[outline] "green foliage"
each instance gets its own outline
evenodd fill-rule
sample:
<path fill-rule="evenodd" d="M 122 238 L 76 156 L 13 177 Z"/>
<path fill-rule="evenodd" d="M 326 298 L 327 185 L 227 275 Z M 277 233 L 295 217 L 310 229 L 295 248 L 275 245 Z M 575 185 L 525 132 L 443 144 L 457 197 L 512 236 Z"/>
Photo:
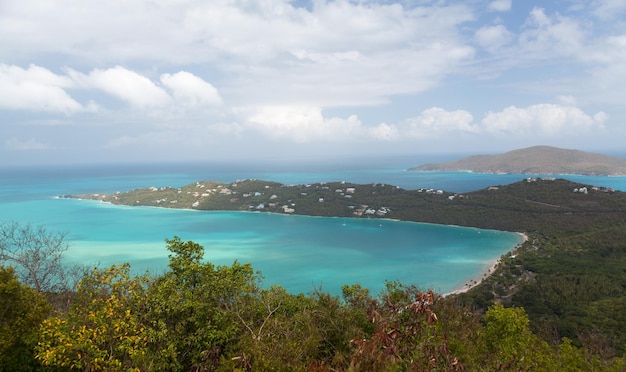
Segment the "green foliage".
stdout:
<path fill-rule="evenodd" d="M 446 310 L 446 319 L 425 327 L 419 323 L 407 327 L 433 342 L 409 346 L 445 364 L 453 354 L 459 363 L 474 369 L 533 368 L 548 370 L 621 368 L 626 345 L 626 300 L 626 220 L 626 194 L 561 180 L 533 179 L 461 195 L 423 190 L 404 190 L 390 185 L 335 183 L 287 186 L 258 180 L 239 181 L 229 184 L 206 182 L 191 184 L 178 189 L 147 189 L 97 198 L 120 204 L 232 210 L 253 210 L 327 216 L 387 217 L 405 220 L 525 232 L 531 239 L 503 257 L 496 271 L 467 293 L 436 303 Z M 375 337 L 384 337 L 383 330 L 404 333 L 395 326 L 403 323 L 406 313 L 389 313 L 384 306 L 407 307 L 419 290 L 394 282 L 387 283 L 387 289 L 376 299 L 358 285 L 343 287 L 343 300 L 322 292 L 306 297 L 293 296 L 278 289 L 263 289 L 251 267 L 234 263 L 232 267 L 216 267 L 202 261 L 202 248 L 193 242 L 185 243 L 176 238 L 167 243 L 172 253 L 169 272 L 155 280 L 148 290 L 149 314 L 145 323 L 151 334 L 151 353 L 163 369 L 225 367 L 280 369 L 280 365 L 295 369 L 349 368 L 355 340 L 363 340 L 363 353 L 362 365 L 374 368 L 436 368 L 428 364 L 406 364 L 407 360 L 422 360 L 417 356 L 396 355 L 379 365 L 366 364 L 378 359 Z M 477 315 L 472 309 L 485 310 L 495 302 L 514 307 L 490 307 L 486 329 L 476 323 Z M 502 344 L 495 342 L 499 333 L 507 335 L 507 326 L 522 332 Z M 455 330 L 464 321 L 471 321 L 467 334 Z M 292 353 L 291 341 L 304 345 L 301 353 Z M 428 347 L 436 347 L 450 352 L 432 353 Z M 398 336 L 395 346 L 409 341 Z M 573 191 L 586 186 L 588 193 Z M 376 323 L 374 314 L 382 315 L 382 320 Z"/>
<path fill-rule="evenodd" d="M 34 358 L 33 348 L 36 344 L 39 325 L 46 317 L 51 310 L 50 306 L 43 295 L 31 288 L 19 282 L 13 268 L 0 266 L 0 370 L 12 371 L 31 370 L 38 368 L 38 364 Z"/>
<path fill-rule="evenodd" d="M 485 317 L 486 325 L 484 333 L 485 342 L 488 352 L 495 354 L 497 359 L 507 366 L 506 369 L 531 367 L 525 363 L 526 359 L 533 357 L 527 353 L 532 350 L 535 343 L 542 343 L 531 332 L 529 326 L 529 319 L 523 308 L 505 308 L 500 304 L 495 304 L 489 308 Z"/>
<path fill-rule="evenodd" d="M 155 280 L 148 292 L 147 326 L 151 339 L 151 346 L 156 369 L 182 370 L 192 368 L 214 368 L 242 329 L 235 313 L 230 310 L 240 295 L 247 293 L 254 284 L 256 277 L 250 265 L 242 265 L 236 262 L 230 267 L 214 267 L 210 262 L 203 262 L 203 247 L 191 241 L 184 242 L 176 236 L 173 240 L 167 240 L 167 247 L 172 253 L 169 266 L 171 270 Z"/>
<path fill-rule="evenodd" d="M 626 342 L 624 299 L 626 295 L 626 222 L 623 212 L 626 208 L 626 194 L 558 179 L 528 179 L 510 185 L 500 186 L 459 195 L 431 190 L 406 190 L 383 184 L 358 185 L 340 182 L 287 186 L 259 180 L 247 180 L 231 183 L 199 182 L 179 188 L 145 189 L 112 195 L 84 196 L 122 204 L 208 209 L 249 210 L 326 216 L 387 217 L 412 221 L 459 225 L 526 233 L 531 239 L 503 258 L 496 271 L 467 293 L 456 296 L 456 301 L 472 308 L 485 310 L 495 302 L 524 308 L 529 321 L 528 328 L 555 345 L 564 337 L 604 360 L 624 355 Z M 248 270 L 244 284 L 234 283 L 235 292 L 220 292 L 220 283 L 242 276 L 202 262 L 199 247 L 190 242 L 175 241 L 172 248 L 182 249 L 173 255 L 172 272 L 157 280 L 162 298 L 170 296 L 180 303 L 207 302 L 212 310 L 197 306 L 206 317 L 197 323 L 184 321 L 191 329 L 207 322 L 218 325 L 222 317 L 232 316 L 232 310 L 245 293 L 246 305 L 259 307 L 256 317 L 244 318 L 244 312 L 225 330 L 209 332 L 215 337 L 212 352 L 204 350 L 206 355 L 226 357 L 229 341 L 240 336 L 246 325 L 267 319 L 266 325 L 280 318 L 282 305 L 275 310 L 259 305 L 268 302 L 250 268 L 234 263 L 232 270 Z M 314 338 L 320 336 L 323 341 L 317 349 L 326 364 L 332 358 L 339 360 L 346 355 L 345 335 L 352 333 L 367 337 L 376 332 L 370 316 L 379 304 L 404 303 L 416 293 L 398 283 L 387 283 L 387 291 L 375 300 L 358 285 L 344 287 L 343 300 L 320 294 L 312 302 L 325 304 L 329 310 L 325 312 L 310 304 L 305 308 L 318 318 Z M 201 316 L 194 309 L 157 304 L 155 308 L 174 312 L 174 317 Z M 218 300 L 192 290 L 197 285 L 223 294 Z M 348 319 L 345 323 L 335 322 L 330 329 L 319 325 L 338 315 Z M 173 356 L 183 346 L 171 344 L 166 349 Z M 170 324 L 156 332 L 166 338 Z M 516 354 L 509 361 L 522 365 Z M 584 186 L 589 192 L 573 192 Z M 455 346 L 463 350 L 465 344 L 456 342 Z M 186 290 L 175 290 L 179 285 Z"/>
<path fill-rule="evenodd" d="M 248 293 L 240 297 L 234 302 L 231 310 L 235 313 L 244 329 L 240 335 L 234 349 L 235 351 L 229 362 L 222 365 L 220 369 L 229 370 L 236 367 L 256 370 L 302 370 L 306 363 L 316 355 L 321 336 L 316 327 L 315 320 L 311 315 L 314 311 L 314 302 L 302 295 L 290 295 L 282 287 L 274 286 L 268 289 L 254 288 Z"/>
<path fill-rule="evenodd" d="M 521 307 L 506 308 L 498 303 L 490 308 L 481 324 L 481 314 L 461 304 L 456 297 L 444 298 L 398 282 L 387 282 L 385 290 L 374 299 L 359 283 L 342 287 L 343 299 L 321 291 L 306 295 L 289 293 L 279 286 L 264 288 L 250 265 L 215 266 L 203 260 L 203 246 L 175 237 L 166 243 L 171 252 L 169 271 L 155 278 L 129 275 L 129 265 L 95 270 L 81 281 L 71 309 L 42 321 L 35 355 L 46 367 L 89 370 L 167 370 L 222 371 L 243 370 L 312 371 L 351 370 L 385 371 L 402 370 L 497 370 L 520 369 L 555 370 L 618 370 L 624 366 L 624 359 L 602 359 L 575 346 L 567 338 L 553 347 L 532 332 L 527 315 Z M 20 288 L 9 270 L 6 281 L 11 283 L 10 289 Z M 34 328 L 45 314 L 29 323 Z"/>
<path fill-rule="evenodd" d="M 626 342 L 626 300 L 626 273 L 623 268 L 626 267 L 626 225 L 597 229 L 571 236 L 548 239 L 536 239 L 533 244 L 536 248 L 518 258 L 517 262 L 533 280 L 523 282 L 518 292 L 513 295 L 511 301 L 515 305 L 524 307 L 529 315 L 534 329 L 538 330 L 543 326 L 549 324 L 556 329 L 561 336 L 570 338 L 577 345 L 582 345 L 607 357 L 623 355 Z M 592 343 L 587 335 L 594 335 Z"/>
<path fill-rule="evenodd" d="M 79 284 L 77 295 L 70 311 L 45 320 L 41 326 L 39 342 L 37 349 L 37 356 L 44 365 L 87 370 L 142 370 L 151 368 L 151 361 L 147 356 L 148 336 L 143 321 L 145 306 L 145 291 L 149 278 L 141 277 L 130 277 L 128 264 L 117 267 L 113 266 L 104 270 L 96 269 Z"/>

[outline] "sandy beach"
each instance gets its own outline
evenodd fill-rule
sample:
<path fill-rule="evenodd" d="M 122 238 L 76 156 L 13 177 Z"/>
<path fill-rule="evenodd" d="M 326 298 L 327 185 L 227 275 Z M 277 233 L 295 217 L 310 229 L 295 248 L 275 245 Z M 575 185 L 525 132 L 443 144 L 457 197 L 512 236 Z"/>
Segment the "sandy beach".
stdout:
<path fill-rule="evenodd" d="M 462 286 L 458 288 L 442 295 L 445 297 L 451 295 L 464 293 L 468 291 L 474 287 L 478 285 L 486 278 L 492 274 L 500 263 L 500 259 L 498 258 L 485 270 L 478 276 L 471 279 L 466 283 Z M 519 246 L 527 241 L 528 241 L 528 237 L 525 233 L 519 232 L 515 232 L 523 238 L 523 242 L 517 245 Z M 516 246 L 514 249 L 518 247 Z"/>

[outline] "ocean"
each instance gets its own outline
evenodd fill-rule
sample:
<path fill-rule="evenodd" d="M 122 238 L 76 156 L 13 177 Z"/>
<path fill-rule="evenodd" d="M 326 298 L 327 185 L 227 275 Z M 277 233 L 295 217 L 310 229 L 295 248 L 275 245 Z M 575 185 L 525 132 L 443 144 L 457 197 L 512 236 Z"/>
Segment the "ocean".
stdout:
<path fill-rule="evenodd" d="M 135 273 L 159 274 L 166 269 L 168 255 L 164 239 L 178 236 L 184 240 L 192 240 L 205 246 L 205 258 L 217 265 L 230 265 L 235 260 L 250 264 L 264 275 L 264 285 L 281 285 L 293 293 L 307 293 L 319 289 L 339 295 L 342 285 L 358 283 L 376 293 L 385 288 L 385 282 L 394 280 L 443 293 L 451 291 L 480 276 L 495 260 L 521 242 L 521 237 L 513 233 L 470 228 L 373 219 L 329 218 L 242 212 L 178 210 L 141 207 L 115 206 L 94 201 L 57 198 L 60 194 L 109 193 L 143 187 L 180 186 L 202 180 L 229 182 L 241 179 L 260 179 L 288 184 L 300 184 L 329 181 L 392 184 L 406 189 L 431 188 L 457 192 L 467 192 L 494 185 L 501 185 L 522 180 L 529 175 L 500 175 L 463 172 L 412 172 L 405 169 L 420 164 L 414 161 L 391 159 L 387 161 L 362 163 L 281 165 L 208 163 L 22 167 L 0 168 L 0 221 L 11 221 L 45 227 L 51 231 L 67 232 L 67 261 L 102 267 L 117 263 L 130 262 Z M 600 177 L 564 175 L 562 177 L 578 182 L 626 191 L 626 177 Z"/>

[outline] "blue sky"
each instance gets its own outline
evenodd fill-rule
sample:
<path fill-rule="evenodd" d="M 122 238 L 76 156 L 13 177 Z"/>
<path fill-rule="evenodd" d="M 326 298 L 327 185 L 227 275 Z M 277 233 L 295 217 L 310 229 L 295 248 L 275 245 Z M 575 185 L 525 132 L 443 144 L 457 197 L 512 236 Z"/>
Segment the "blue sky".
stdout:
<path fill-rule="evenodd" d="M 248 160 L 291 161 L 432 153 L 495 153 L 539 144 L 607 153 L 626 152 L 626 2 L 622 0 L 487 1 L 385 0 L 338 1 L 236 0 L 109 0 L 5 0 L 0 3 L 0 165 L 163 161 Z"/>

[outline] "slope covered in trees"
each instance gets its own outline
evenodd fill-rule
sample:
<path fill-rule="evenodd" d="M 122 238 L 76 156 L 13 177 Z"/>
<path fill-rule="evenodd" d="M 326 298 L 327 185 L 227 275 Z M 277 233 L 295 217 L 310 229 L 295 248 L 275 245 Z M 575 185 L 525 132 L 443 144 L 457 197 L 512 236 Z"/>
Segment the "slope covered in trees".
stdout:
<path fill-rule="evenodd" d="M 621 192 L 554 179 L 530 179 L 509 185 L 498 186 L 461 195 L 435 190 L 405 190 L 389 185 L 357 185 L 338 183 L 288 186 L 260 181 L 242 181 L 230 184 L 199 183 L 173 189 L 146 189 L 112 195 L 89 195 L 84 197 L 143 206 L 166 198 L 168 207 L 181 207 L 199 200 L 198 209 L 235 209 L 323 215 L 341 215 L 365 218 L 378 217 L 525 232 L 530 240 L 503 257 L 496 271 L 467 293 L 444 297 L 401 283 L 387 283 L 387 290 L 375 297 L 356 283 L 347 283 L 340 298 L 321 292 L 294 295 L 279 287 L 263 288 L 260 275 L 247 263 L 218 268 L 202 260 L 203 247 L 175 238 L 166 242 L 171 253 L 169 271 L 157 277 L 130 275 L 128 266 L 98 268 L 86 275 L 74 291 L 71 285 L 54 285 L 46 292 L 36 289 L 27 274 L 20 283 L 11 268 L 0 276 L 0 308 L 22 307 L 23 312 L 0 312 L 1 326 L 24 324 L 22 333 L 7 328 L 0 345 L 3 349 L 0 368 L 15 367 L 15 354 L 30 359 L 31 364 L 61 369 L 158 370 L 354 370 L 461 369 L 620 370 L 624 367 L 626 275 L 626 195 Z M 7 233 L 0 242 L 3 264 L 14 266 L 24 275 L 20 262 L 32 262 L 15 253 L 25 246 Z M 22 229 L 7 223 L 2 229 L 35 233 L 41 229 Z M 25 248 L 42 251 L 47 247 L 35 244 Z M 30 308 L 23 303 L 43 304 Z"/>
<path fill-rule="evenodd" d="M 626 333 L 620 331 L 626 323 L 619 306 L 626 295 L 626 244 L 623 235 L 626 230 L 626 193 L 552 178 L 529 178 L 513 184 L 496 186 L 460 195 L 438 190 L 406 190 L 390 185 L 376 184 L 360 185 L 341 182 L 290 186 L 258 180 L 247 180 L 226 184 L 199 182 L 179 188 L 143 189 L 112 195 L 86 195 L 82 197 L 132 205 L 160 205 L 170 207 L 187 207 L 197 203 L 196 209 L 231 209 L 328 216 L 350 216 L 358 218 L 384 217 L 410 221 L 457 225 L 526 233 L 531 239 L 511 255 L 506 255 L 493 275 L 461 298 L 465 303 L 484 309 L 495 301 L 526 307 L 534 330 L 545 332 L 551 328 L 551 337 L 569 336 L 577 345 L 596 343 L 598 336 L 609 354 L 623 355 L 626 342 Z M 582 293 L 590 293 L 584 296 L 572 297 Z"/>
<path fill-rule="evenodd" d="M 280 287 L 262 288 L 260 275 L 248 264 L 234 263 L 230 266 L 215 266 L 203 260 L 204 248 L 193 242 L 174 238 L 166 241 L 170 254 L 169 270 L 156 277 L 130 275 L 128 264 L 93 270 L 80 282 L 69 310 L 46 313 L 50 308 L 37 309 L 22 305 L 23 314 L 0 314 L 4 324 L 30 324 L 12 344 L 0 343 L 9 356 L 20 350 L 29 363 L 0 357 L 0 367 L 4 370 L 86 370 L 135 371 L 139 370 L 196 371 L 254 371 L 258 370 L 319 371 L 357 370 L 370 371 L 408 370 L 622 370 L 626 365 L 622 358 L 605 358 L 576 347 L 567 338 L 553 345 L 532 332 L 525 310 L 519 307 L 506 308 L 499 304 L 491 305 L 484 316 L 452 298 L 443 298 L 431 292 L 393 282 L 387 283 L 387 289 L 375 297 L 357 284 L 343 286 L 343 296 L 338 297 L 322 292 L 307 294 L 290 294 Z M 0 299 L 14 303 L 35 303 L 36 291 L 18 282 L 9 270 L 0 275 L 0 289 L 15 288 L 10 296 L 3 294 Z M 2 333 L 2 342 L 15 333 Z"/>

